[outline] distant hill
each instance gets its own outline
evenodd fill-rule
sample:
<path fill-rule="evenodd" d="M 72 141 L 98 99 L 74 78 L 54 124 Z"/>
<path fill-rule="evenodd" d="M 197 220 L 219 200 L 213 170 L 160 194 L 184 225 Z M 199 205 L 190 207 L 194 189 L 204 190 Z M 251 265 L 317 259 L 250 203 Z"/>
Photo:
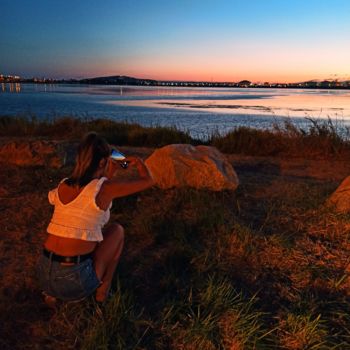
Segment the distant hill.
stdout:
<path fill-rule="evenodd" d="M 105 77 L 99 77 L 83 79 L 79 81 L 80 83 L 89 84 L 94 84 L 115 85 L 155 85 L 158 83 L 156 80 L 146 79 L 141 79 L 132 77 L 124 76 L 107 76 Z"/>
<path fill-rule="evenodd" d="M 335 79 L 329 79 L 325 80 L 315 79 L 292 83 L 274 82 L 254 83 L 247 80 L 243 80 L 239 82 L 192 81 L 164 80 L 144 79 L 120 75 L 97 77 L 80 79 L 63 79 L 41 78 L 31 77 L 33 78 L 22 78 L 19 76 L 6 75 L 0 74 L 0 83 L 16 83 L 55 84 L 59 83 L 70 84 L 88 84 L 111 85 L 147 86 L 159 86 L 182 87 L 222 87 L 233 88 L 237 87 L 242 88 L 291 88 L 330 89 L 350 89 L 350 79 L 345 80 Z"/>

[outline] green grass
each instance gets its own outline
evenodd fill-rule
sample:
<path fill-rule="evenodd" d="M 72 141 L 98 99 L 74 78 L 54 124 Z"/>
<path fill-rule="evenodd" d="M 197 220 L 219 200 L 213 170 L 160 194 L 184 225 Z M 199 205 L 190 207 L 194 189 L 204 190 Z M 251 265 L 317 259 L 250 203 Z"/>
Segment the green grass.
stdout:
<path fill-rule="evenodd" d="M 280 336 L 282 340 L 282 344 L 286 347 L 294 349 L 329 349 L 326 343 L 327 330 L 324 324 L 321 319 L 321 315 L 319 315 L 313 319 L 310 315 L 305 316 L 303 315 L 297 315 L 289 313 L 286 318 L 282 323 L 283 326 L 280 331 L 281 332 Z"/>
<path fill-rule="evenodd" d="M 165 310 L 163 321 L 166 321 L 162 327 L 171 339 L 174 348 L 201 349 L 207 349 L 230 348 L 234 345 L 243 348 L 250 348 L 263 347 L 265 338 L 268 334 L 263 324 L 263 314 L 255 309 L 255 297 L 246 298 L 235 290 L 232 284 L 228 279 L 224 279 L 215 275 L 209 275 L 205 280 L 198 284 L 198 289 L 191 289 L 186 299 L 173 304 Z"/>

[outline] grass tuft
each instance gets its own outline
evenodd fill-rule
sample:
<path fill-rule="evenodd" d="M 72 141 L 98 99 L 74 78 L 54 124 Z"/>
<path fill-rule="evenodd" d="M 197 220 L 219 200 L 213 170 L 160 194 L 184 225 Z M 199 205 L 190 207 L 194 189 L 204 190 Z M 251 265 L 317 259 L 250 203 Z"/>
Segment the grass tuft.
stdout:
<path fill-rule="evenodd" d="M 300 127 L 288 120 L 281 124 L 275 124 L 272 129 L 263 130 L 246 127 L 238 127 L 223 136 L 219 134 L 214 135 L 209 139 L 209 143 L 226 153 L 238 153 L 247 155 L 262 156 L 276 156 L 280 155 L 289 156 L 301 156 L 311 158 L 322 158 L 339 157 L 349 153 L 350 149 L 349 138 L 349 128 L 340 123 L 329 118 L 326 120 L 320 120 L 307 118 L 306 126 Z"/>
<path fill-rule="evenodd" d="M 28 118 L 22 117 L 2 116 L 0 119 L 0 136 L 51 138 L 60 140 L 65 139 L 79 139 L 88 132 L 93 131 L 97 132 L 107 139 L 111 143 L 121 145 L 137 146 L 160 147 L 172 143 L 188 143 L 195 144 L 199 142 L 191 137 L 188 133 L 178 130 L 174 127 L 162 127 L 158 126 L 150 127 L 144 127 L 134 123 L 119 122 L 108 119 L 76 118 L 68 116 L 51 119 L 39 119 L 35 117 Z"/>
<path fill-rule="evenodd" d="M 185 143 L 196 145 L 201 144 L 211 145 L 226 153 L 233 153 L 258 156 L 292 156 L 297 157 L 301 155 L 308 158 L 322 159 L 349 156 L 350 148 L 349 138 L 350 129 L 341 122 L 330 119 L 322 120 L 306 118 L 305 126 L 300 127 L 287 120 L 279 124 L 275 123 L 273 128 L 264 130 L 247 127 L 236 127 L 225 135 L 215 132 L 202 140 L 193 138 L 188 132 L 181 131 L 174 127 L 163 127 L 159 126 L 145 127 L 135 123 L 119 122 L 108 119 L 81 118 L 69 116 L 46 119 L 39 119 L 34 116 L 27 117 L 21 116 L 0 116 L 0 136 L 33 137 L 41 137 L 59 139 L 79 139 L 86 133 L 90 131 L 96 131 L 106 138 L 110 143 L 121 145 L 152 147 L 159 147 L 170 144 Z"/>
<path fill-rule="evenodd" d="M 254 296 L 250 298 L 246 299 L 241 292 L 236 291 L 229 280 L 224 278 L 211 275 L 202 283 L 200 289 L 191 289 L 186 300 L 168 308 L 163 311 L 166 316 L 162 319 L 167 322 L 163 326 L 163 330 L 168 333 L 172 340 L 174 348 L 179 349 L 248 349 L 261 348 L 268 345 L 269 332 L 264 328 L 263 323 L 264 312 L 259 311 L 256 307 L 256 299 Z"/>

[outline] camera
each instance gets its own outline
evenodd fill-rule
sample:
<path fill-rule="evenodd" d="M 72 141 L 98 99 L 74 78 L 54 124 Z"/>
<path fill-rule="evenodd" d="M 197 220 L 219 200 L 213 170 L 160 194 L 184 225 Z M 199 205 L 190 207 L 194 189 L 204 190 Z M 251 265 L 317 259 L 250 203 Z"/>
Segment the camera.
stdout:
<path fill-rule="evenodd" d="M 118 150 L 116 149 L 112 149 L 111 154 L 110 156 L 112 160 L 114 160 L 118 162 L 122 168 L 126 169 L 128 166 L 128 161 L 126 160 L 126 156 Z"/>

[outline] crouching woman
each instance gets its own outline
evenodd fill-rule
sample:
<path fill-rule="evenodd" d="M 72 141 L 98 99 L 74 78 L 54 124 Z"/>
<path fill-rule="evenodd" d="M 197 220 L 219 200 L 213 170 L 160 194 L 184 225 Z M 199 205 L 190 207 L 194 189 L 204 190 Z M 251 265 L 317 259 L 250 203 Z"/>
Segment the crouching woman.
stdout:
<path fill-rule="evenodd" d="M 142 160 L 136 157 L 130 157 L 126 159 L 129 167 L 137 169 L 138 175 L 137 179 L 121 180 L 113 177 L 116 171 L 124 171 L 118 162 L 111 158 L 111 148 L 106 141 L 95 133 L 90 133 L 82 141 L 79 146 L 75 167 L 71 176 L 62 180 L 56 188 L 49 192 L 49 201 L 54 207 L 54 212 L 47 229 L 48 236 L 44 244 L 43 253 L 39 260 L 39 279 L 48 303 L 54 298 L 65 300 L 79 300 L 95 292 L 96 301 L 102 302 L 106 299 L 110 291 L 112 279 L 122 251 L 124 242 L 124 229 L 119 223 L 108 224 L 113 199 L 130 195 L 148 188 L 153 185 L 152 177 Z"/>

